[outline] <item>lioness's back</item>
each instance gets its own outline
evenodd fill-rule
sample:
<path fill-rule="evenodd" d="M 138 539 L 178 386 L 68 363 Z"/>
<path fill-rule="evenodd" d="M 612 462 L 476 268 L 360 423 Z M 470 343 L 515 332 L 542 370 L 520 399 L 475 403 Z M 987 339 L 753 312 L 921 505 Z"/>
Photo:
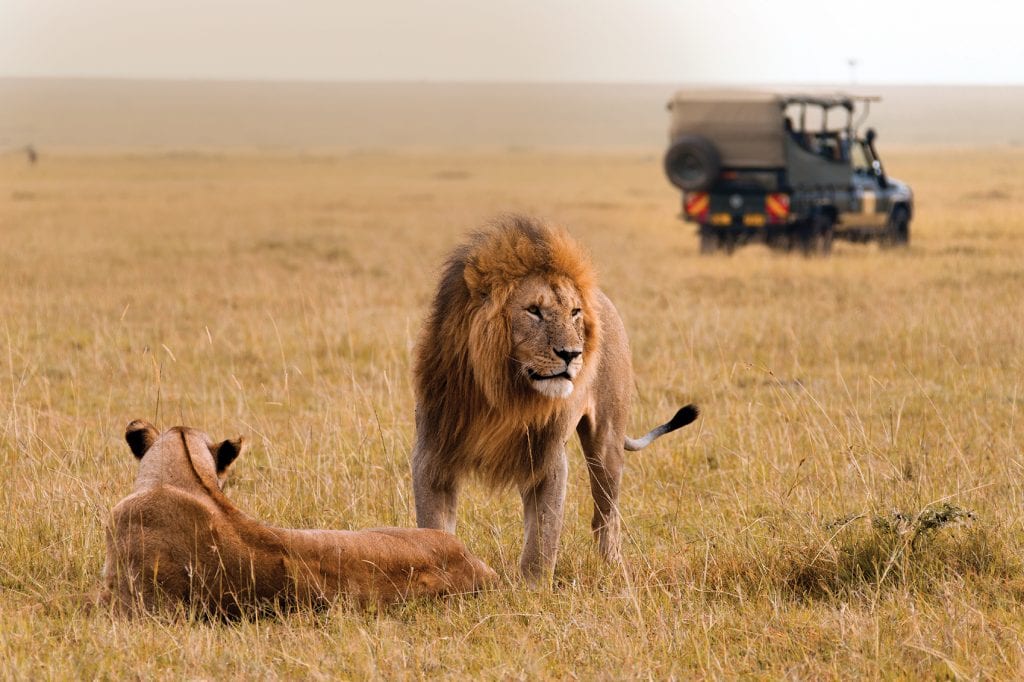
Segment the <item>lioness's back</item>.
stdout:
<path fill-rule="evenodd" d="M 213 612 L 236 614 L 246 605 L 278 600 L 289 585 L 284 563 L 272 547 L 255 547 L 246 542 L 236 525 L 212 502 L 168 486 L 157 486 L 152 489 L 134 494 L 117 505 L 113 510 L 108 538 L 107 586 L 120 599 L 122 607 L 130 606 L 138 593 L 147 608 L 157 607 L 162 599 L 191 601 L 192 605 Z"/>

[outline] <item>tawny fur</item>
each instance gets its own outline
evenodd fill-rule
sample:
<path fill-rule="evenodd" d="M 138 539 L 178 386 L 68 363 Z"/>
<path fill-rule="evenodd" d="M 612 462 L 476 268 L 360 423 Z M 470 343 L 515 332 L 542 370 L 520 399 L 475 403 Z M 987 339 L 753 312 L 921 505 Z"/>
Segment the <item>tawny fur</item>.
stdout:
<path fill-rule="evenodd" d="M 526 530 L 521 569 L 530 580 L 541 581 L 553 571 L 564 501 L 566 464 L 564 446 L 574 429 L 578 431 L 587 459 L 595 505 L 592 526 L 603 555 L 610 560 L 618 559 L 620 544 L 617 502 L 633 377 L 627 338 L 620 317 L 609 299 L 599 290 L 589 258 L 567 232 L 522 216 L 508 216 L 487 230 L 476 233 L 452 253 L 444 269 L 415 353 L 416 435 L 413 469 L 418 525 L 454 532 L 457 497 L 463 479 L 475 475 L 494 487 L 516 486 L 523 498 Z M 564 366 L 566 378 L 547 383 L 530 378 L 554 376 Z"/>
<path fill-rule="evenodd" d="M 214 444 L 204 433 L 185 427 L 175 427 L 161 434 L 151 425 L 140 420 L 130 423 L 125 437 L 140 463 L 134 491 L 113 508 L 107 531 L 107 554 L 104 569 L 105 599 L 117 613 L 130 614 L 140 611 L 172 611 L 183 606 L 214 616 L 234 616 L 255 610 L 286 610 L 298 606 L 323 606 L 342 596 L 358 601 L 382 601 L 474 591 L 497 576 L 450 533 L 419 529 L 384 528 L 364 531 L 296 530 L 271 527 L 241 512 L 220 490 L 227 468 L 245 447 L 242 439 Z"/>

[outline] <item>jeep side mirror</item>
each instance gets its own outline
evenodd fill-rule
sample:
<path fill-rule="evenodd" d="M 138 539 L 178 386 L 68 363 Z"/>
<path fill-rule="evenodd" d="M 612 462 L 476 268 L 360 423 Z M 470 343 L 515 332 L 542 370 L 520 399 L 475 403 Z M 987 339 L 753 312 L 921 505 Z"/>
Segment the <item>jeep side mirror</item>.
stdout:
<path fill-rule="evenodd" d="M 889 185 L 881 163 L 878 159 L 872 161 L 871 165 L 872 171 L 876 178 L 881 188 L 885 188 Z"/>

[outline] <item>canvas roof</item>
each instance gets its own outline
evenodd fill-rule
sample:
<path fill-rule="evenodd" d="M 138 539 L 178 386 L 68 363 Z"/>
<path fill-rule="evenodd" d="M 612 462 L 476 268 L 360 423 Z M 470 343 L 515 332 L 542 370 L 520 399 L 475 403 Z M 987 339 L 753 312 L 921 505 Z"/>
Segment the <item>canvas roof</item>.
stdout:
<path fill-rule="evenodd" d="M 857 101 L 878 101 L 878 97 L 865 96 L 842 93 L 820 94 L 783 94 L 769 91 L 730 89 L 685 89 L 675 93 L 668 104 L 671 117 L 669 136 L 672 142 L 682 135 L 700 135 L 709 139 L 716 147 L 724 165 L 739 167 L 778 167 L 784 165 L 784 119 L 786 107 L 791 104 L 805 104 L 827 108 L 842 107 L 851 111 Z"/>

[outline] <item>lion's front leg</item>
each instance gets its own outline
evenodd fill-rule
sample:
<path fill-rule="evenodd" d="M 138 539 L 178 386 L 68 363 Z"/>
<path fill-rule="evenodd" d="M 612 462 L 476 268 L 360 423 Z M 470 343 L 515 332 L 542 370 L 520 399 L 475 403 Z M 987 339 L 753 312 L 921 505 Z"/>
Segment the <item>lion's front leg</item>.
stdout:
<path fill-rule="evenodd" d="M 436 474 L 438 463 L 438 454 L 419 441 L 414 449 L 412 461 L 413 486 L 417 523 L 418 527 L 442 530 L 451 534 L 456 532 L 457 487 L 455 484 L 443 485 L 436 482 Z"/>
<path fill-rule="evenodd" d="M 543 478 L 529 486 L 522 488 L 521 492 L 524 508 L 524 546 L 520 562 L 521 572 L 528 582 L 535 586 L 549 585 L 553 576 L 562 524 L 567 480 L 567 458 L 563 448 L 552 457 L 547 471 Z"/>

